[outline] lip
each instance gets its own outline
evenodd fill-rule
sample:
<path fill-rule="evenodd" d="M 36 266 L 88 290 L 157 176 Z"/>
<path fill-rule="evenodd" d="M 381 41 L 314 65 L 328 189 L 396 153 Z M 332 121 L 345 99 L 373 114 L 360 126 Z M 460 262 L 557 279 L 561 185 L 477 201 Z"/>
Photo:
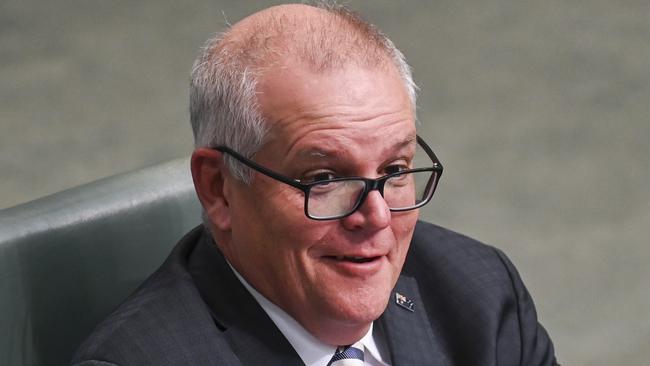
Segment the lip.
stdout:
<path fill-rule="evenodd" d="M 356 255 L 344 256 L 327 255 L 322 257 L 323 262 L 329 267 L 340 273 L 350 276 L 356 276 L 363 277 L 371 275 L 378 272 L 383 266 L 387 259 L 385 255 L 370 256 L 362 255 L 354 256 Z"/>

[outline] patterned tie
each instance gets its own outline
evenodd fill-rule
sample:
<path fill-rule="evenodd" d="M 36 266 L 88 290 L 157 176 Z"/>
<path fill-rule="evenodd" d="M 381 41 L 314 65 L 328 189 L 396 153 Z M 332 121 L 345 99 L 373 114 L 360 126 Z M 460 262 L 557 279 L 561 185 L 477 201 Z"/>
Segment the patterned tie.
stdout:
<path fill-rule="evenodd" d="M 364 346 L 360 341 L 350 346 L 346 346 L 338 347 L 335 353 L 332 358 L 326 366 L 364 366 Z"/>

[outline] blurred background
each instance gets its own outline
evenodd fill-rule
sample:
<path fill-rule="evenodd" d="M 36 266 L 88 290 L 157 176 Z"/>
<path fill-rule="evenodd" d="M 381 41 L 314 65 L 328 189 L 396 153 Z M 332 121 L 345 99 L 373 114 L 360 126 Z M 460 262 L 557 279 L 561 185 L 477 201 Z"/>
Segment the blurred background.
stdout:
<path fill-rule="evenodd" d="M 647 365 L 650 358 L 650 246 L 646 245 L 650 232 L 650 4 L 647 0 L 537 1 L 503 0 L 374 1 L 346 1 L 389 35 L 407 56 L 421 90 L 419 101 L 420 134 L 432 145 L 446 168 L 434 201 L 421 212 L 424 218 L 502 248 L 517 265 L 536 302 L 540 319 L 554 340 L 560 362 L 567 365 Z M 0 208 L 5 208 L 96 179 L 189 155 L 193 146 L 188 119 L 188 75 L 197 50 L 211 34 L 257 10 L 280 2 L 270 1 L 122 1 L 76 0 L 62 1 L 4 0 L 0 5 Z"/>

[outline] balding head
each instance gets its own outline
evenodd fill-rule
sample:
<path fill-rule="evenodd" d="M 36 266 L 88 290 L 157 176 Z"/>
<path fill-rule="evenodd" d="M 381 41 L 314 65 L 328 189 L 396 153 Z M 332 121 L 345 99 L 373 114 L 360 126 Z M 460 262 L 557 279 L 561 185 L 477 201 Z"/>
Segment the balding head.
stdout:
<path fill-rule="evenodd" d="M 338 7 L 321 8 L 300 4 L 291 4 L 272 7 L 254 14 L 235 24 L 211 52 L 242 58 L 243 62 L 255 68 L 265 68 L 289 58 L 302 64 L 315 72 L 321 72 L 353 63 L 359 66 L 374 67 L 390 64 L 390 56 L 387 51 L 392 45 L 386 43 L 386 38 L 372 25 L 363 21 L 355 14 L 344 8 Z"/>
<path fill-rule="evenodd" d="M 415 113 L 415 89 L 410 70 L 400 51 L 396 49 L 391 41 L 376 28 L 346 8 L 335 5 L 325 5 L 313 6 L 301 4 L 274 6 L 249 16 L 207 42 L 193 68 L 191 81 L 190 112 L 196 147 L 226 145 L 249 157 L 259 150 L 263 144 L 268 127 L 260 111 L 256 95 L 258 82 L 266 70 L 279 65 L 286 65 L 288 60 L 315 73 L 324 73 L 350 64 L 368 69 L 385 68 L 396 68 L 403 81 Z M 227 157 L 226 161 L 232 173 L 246 182 L 250 179 L 248 172 L 234 160 Z"/>

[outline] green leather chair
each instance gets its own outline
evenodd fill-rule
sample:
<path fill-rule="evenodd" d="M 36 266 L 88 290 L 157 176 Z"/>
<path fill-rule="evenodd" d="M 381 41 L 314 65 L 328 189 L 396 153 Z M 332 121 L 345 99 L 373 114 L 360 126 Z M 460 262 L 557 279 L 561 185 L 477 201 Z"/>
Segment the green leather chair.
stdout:
<path fill-rule="evenodd" d="M 189 159 L 180 159 L 142 170 L 101 180 L 11 208 L 0 210 L 0 366 L 43 365 L 67 365 L 74 351 L 100 320 L 108 314 L 153 271 L 162 263 L 172 247 L 185 232 L 200 223 L 200 207 L 194 191 L 189 171 Z"/>

